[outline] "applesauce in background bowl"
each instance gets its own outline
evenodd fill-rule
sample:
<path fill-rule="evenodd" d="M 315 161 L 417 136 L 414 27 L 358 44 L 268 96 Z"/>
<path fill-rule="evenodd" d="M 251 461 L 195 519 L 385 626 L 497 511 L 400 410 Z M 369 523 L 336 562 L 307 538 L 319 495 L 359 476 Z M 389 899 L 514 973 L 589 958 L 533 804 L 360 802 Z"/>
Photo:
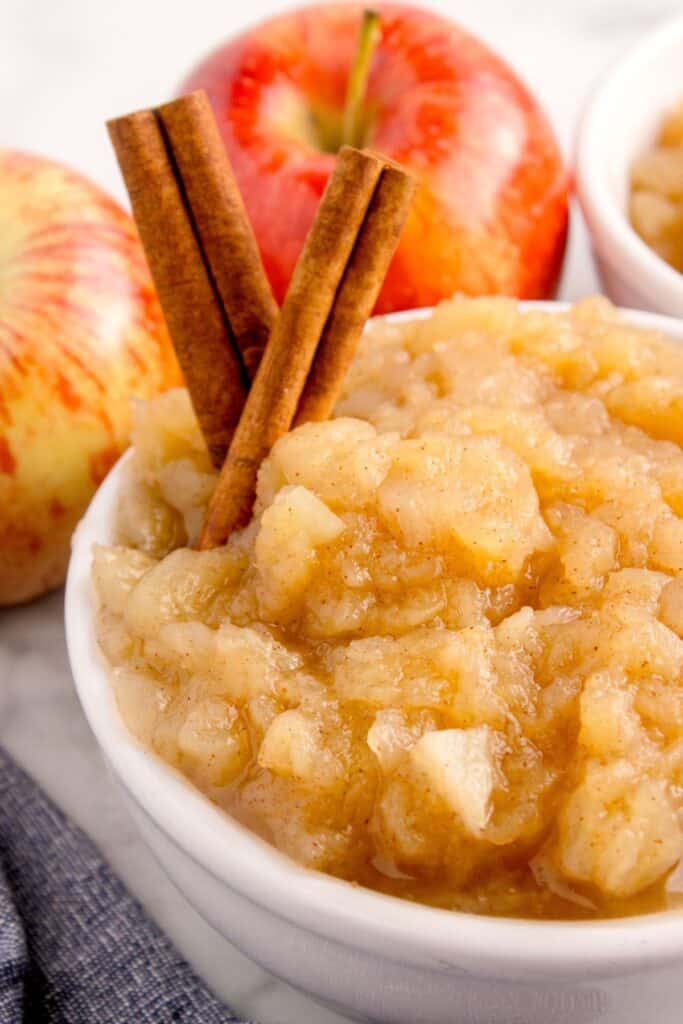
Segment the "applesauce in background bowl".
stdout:
<path fill-rule="evenodd" d="M 631 223 L 641 237 L 657 254 L 677 271 L 683 274 L 683 95 L 676 105 L 666 112 L 662 118 L 655 141 L 634 161 L 631 173 L 631 190 L 629 208 Z"/>
<path fill-rule="evenodd" d="M 654 144 L 661 122 L 683 97 L 683 17 L 679 16 L 660 25 L 645 37 L 607 72 L 591 95 L 579 129 L 576 152 L 576 184 L 582 210 L 588 226 L 598 271 L 605 293 L 619 305 L 683 317 L 683 275 L 653 250 L 634 228 L 629 217 L 629 204 L 634 163 Z"/>
<path fill-rule="evenodd" d="M 683 385 L 683 353 L 655 329 L 682 339 L 681 325 L 640 314 L 622 320 L 604 300 L 591 300 L 566 313 L 499 300 L 454 300 L 424 319 L 419 313 L 371 324 L 357 356 L 334 421 L 300 428 L 280 441 L 261 470 L 255 520 L 224 549 L 200 554 L 186 547 L 198 530 L 213 479 L 183 393 L 173 393 L 139 411 L 134 453 L 107 483 L 78 533 L 66 601 L 70 652 L 83 705 L 152 845 L 185 893 L 221 931 L 271 970 L 336 1005 L 383 1020 L 427 1019 L 452 1020 L 452 999 L 463 997 L 463 1020 L 498 1021 L 642 1021 L 649 1005 L 623 974 L 656 969 L 665 1023 L 682 991 L 673 966 L 683 951 L 683 921 L 679 908 L 681 727 L 681 459 L 676 411 Z M 382 895 L 320 875 L 321 871 L 380 890 Z M 95 592 L 88 580 L 95 541 Z M 245 826 L 288 854 L 283 859 Z M 97 647 L 96 634 L 112 670 L 110 679 Z"/>

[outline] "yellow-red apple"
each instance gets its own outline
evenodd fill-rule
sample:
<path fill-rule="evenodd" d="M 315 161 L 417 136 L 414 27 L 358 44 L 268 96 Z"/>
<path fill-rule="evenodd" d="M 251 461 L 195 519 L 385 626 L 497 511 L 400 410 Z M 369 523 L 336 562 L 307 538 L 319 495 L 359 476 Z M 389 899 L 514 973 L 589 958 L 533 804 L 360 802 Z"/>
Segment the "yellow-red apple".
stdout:
<path fill-rule="evenodd" d="M 354 58 L 363 8 L 353 3 L 307 7 L 277 16 L 230 40 L 201 63 L 185 82 L 182 91 L 204 87 L 211 98 L 277 300 L 281 301 L 341 141 L 365 144 L 399 161 L 418 174 L 422 184 L 377 305 L 378 312 L 431 304 L 459 290 L 469 294 L 502 293 L 527 298 L 547 297 L 554 291 L 562 263 L 567 229 L 567 175 L 552 132 L 538 104 L 508 66 L 479 41 L 445 18 L 418 8 L 379 3 L 380 37 L 372 56 L 358 138 L 344 140 L 347 85 Z"/>
<path fill-rule="evenodd" d="M 130 397 L 147 397 L 179 381 L 179 373 L 138 236 L 130 217 L 93 183 L 62 166 L 38 157 L 0 148 L 0 605 L 25 601 L 63 582 L 71 533 L 95 489 L 126 445 L 130 423 Z"/>

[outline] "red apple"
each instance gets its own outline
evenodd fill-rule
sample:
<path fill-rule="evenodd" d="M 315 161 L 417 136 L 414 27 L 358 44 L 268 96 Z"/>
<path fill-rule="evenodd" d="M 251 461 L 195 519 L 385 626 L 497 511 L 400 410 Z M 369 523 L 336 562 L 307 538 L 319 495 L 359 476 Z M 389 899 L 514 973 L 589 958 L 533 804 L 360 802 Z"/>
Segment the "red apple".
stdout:
<path fill-rule="evenodd" d="M 371 61 L 363 111 L 363 131 L 358 141 L 403 163 L 419 175 L 422 185 L 377 305 L 378 313 L 431 304 L 460 290 L 468 294 L 499 293 L 528 298 L 548 297 L 556 286 L 565 247 L 568 211 L 568 178 L 553 134 L 539 106 L 511 69 L 483 44 L 446 19 L 417 8 L 380 4 L 380 37 Z M 356 5 L 309 6 L 274 18 L 228 41 L 200 64 L 184 83 L 183 90 L 204 88 L 210 97 L 248 209 L 276 297 L 281 301 L 342 137 L 347 83 L 357 47 L 362 8 Z"/>
<path fill-rule="evenodd" d="M 63 582 L 71 532 L 96 488 L 126 444 L 130 423 L 130 396 L 147 397 L 179 381 L 179 373 L 139 240 L 131 218 L 96 186 L 70 170 L 41 158 L 0 149 L 0 605 L 25 601 Z"/>

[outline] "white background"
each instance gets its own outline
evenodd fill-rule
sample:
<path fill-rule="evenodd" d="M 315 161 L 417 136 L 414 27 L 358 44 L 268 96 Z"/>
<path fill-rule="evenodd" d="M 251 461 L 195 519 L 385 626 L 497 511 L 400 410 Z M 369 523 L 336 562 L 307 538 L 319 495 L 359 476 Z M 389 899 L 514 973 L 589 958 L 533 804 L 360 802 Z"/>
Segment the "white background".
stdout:
<path fill-rule="evenodd" d="M 0 144 L 42 153 L 72 165 L 124 200 L 124 193 L 104 127 L 105 119 L 170 98 L 194 63 L 220 41 L 243 26 L 290 5 L 282 0 L 255 0 L 237 5 L 231 0 L 0 0 Z M 0 741 L 31 771 L 61 805 L 94 837 L 119 873 L 173 937 L 175 942 L 236 1010 L 265 1024 L 330 1024 L 341 1019 L 318 1008 L 240 957 L 199 920 L 165 879 L 138 840 L 101 763 L 74 696 L 66 660 L 61 623 L 62 599 L 59 593 L 26 609 L 0 613 Z M 658 21 L 681 11 L 674 0 L 438 0 L 427 5 L 458 19 L 501 52 L 539 96 L 553 122 L 569 160 L 580 111 L 600 72 Z M 575 298 L 597 289 L 583 226 L 574 210 L 570 248 L 562 290 L 563 297 Z M 2 251 L 2 208 L 0 195 L 0 255 Z"/>

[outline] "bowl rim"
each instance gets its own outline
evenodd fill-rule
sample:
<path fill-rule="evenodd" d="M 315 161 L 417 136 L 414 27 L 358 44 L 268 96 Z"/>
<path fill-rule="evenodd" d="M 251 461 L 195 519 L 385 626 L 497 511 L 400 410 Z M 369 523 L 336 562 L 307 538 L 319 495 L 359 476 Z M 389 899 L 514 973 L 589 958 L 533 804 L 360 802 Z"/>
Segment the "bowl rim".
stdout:
<path fill-rule="evenodd" d="M 514 979 L 532 972 L 538 977 L 580 978 L 618 976 L 629 970 L 672 963 L 683 958 L 683 913 L 675 909 L 623 918 L 588 921 L 552 921 L 485 916 L 434 908 L 383 894 L 302 867 L 231 818 L 156 754 L 145 749 L 127 730 L 116 707 L 108 669 L 96 643 L 90 574 L 93 544 L 109 542 L 114 506 L 129 451 L 119 460 L 97 492 L 73 536 L 65 597 L 65 623 L 68 653 L 76 690 L 87 720 L 107 761 L 131 798 L 178 849 L 219 882 L 280 917 L 324 938 L 407 964 L 426 966 L 434 970 L 460 972 Z M 658 314 L 623 309 L 627 319 L 644 328 L 661 330 L 683 344 L 683 321 Z M 520 302 L 521 309 L 561 312 L 571 305 L 562 302 Z M 431 310 L 414 310 L 379 318 L 397 322 L 426 317 Z"/>
<path fill-rule="evenodd" d="M 607 129 L 618 107 L 623 89 L 646 68 L 656 62 L 658 55 L 678 44 L 683 52 L 683 15 L 677 15 L 659 24 L 641 40 L 613 63 L 600 77 L 594 90 L 583 111 L 576 136 L 575 151 L 576 185 L 579 201 L 592 234 L 603 233 L 612 249 L 622 262 L 620 266 L 630 276 L 655 282 L 663 297 L 660 301 L 676 305 L 683 298 L 683 276 L 653 251 L 634 229 L 625 213 L 616 203 L 607 182 L 604 146 L 609 133 Z M 611 257 L 602 255 L 609 264 Z"/>

